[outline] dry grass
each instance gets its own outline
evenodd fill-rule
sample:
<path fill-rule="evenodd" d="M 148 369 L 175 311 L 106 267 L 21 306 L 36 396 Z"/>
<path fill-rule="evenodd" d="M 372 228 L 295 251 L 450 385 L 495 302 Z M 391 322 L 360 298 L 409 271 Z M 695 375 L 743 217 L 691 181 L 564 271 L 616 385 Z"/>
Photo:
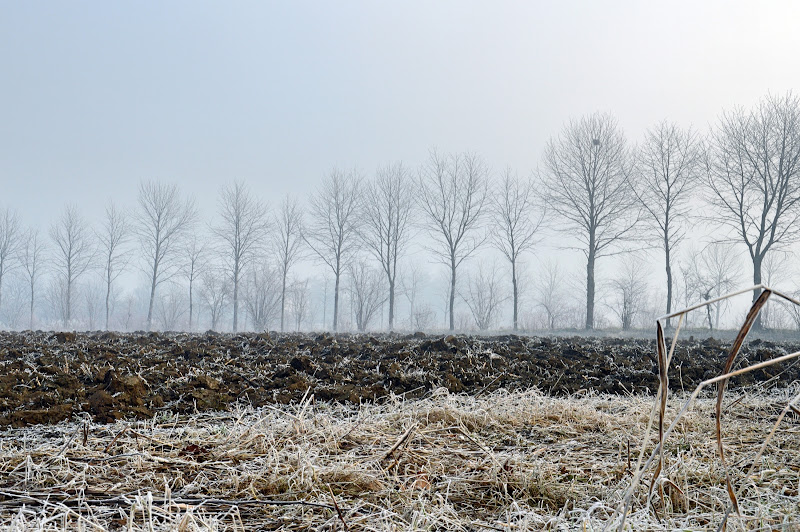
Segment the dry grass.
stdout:
<path fill-rule="evenodd" d="M 4 530 L 88 530 L 117 528 L 128 530 L 431 530 L 453 531 L 600 530 L 615 520 L 614 513 L 626 493 L 647 426 L 653 398 L 590 395 L 557 399 L 535 392 L 499 393 L 477 398 L 450 394 L 441 390 L 422 400 L 353 407 L 313 402 L 312 397 L 295 406 L 254 409 L 243 406 L 231 412 L 184 417 L 164 416 L 148 421 L 99 425 L 77 422 L 10 430 L 0 434 L 0 527 Z M 728 518 L 729 530 L 797 530 L 800 511 L 800 423 L 791 410 L 759 460 L 755 474 L 745 474 L 776 417 L 798 390 L 776 390 L 767 395 L 749 395 L 735 390 L 727 396 L 723 423 L 727 463 L 739 495 L 740 515 Z M 631 530 L 705 529 L 719 525 L 729 502 L 715 440 L 715 398 L 700 396 L 665 441 L 663 467 L 649 502 L 647 488 L 634 492 L 625 528 Z M 666 403 L 666 416 L 672 419 L 687 397 L 676 396 Z M 658 438 L 655 433 L 646 449 L 651 452 Z"/>

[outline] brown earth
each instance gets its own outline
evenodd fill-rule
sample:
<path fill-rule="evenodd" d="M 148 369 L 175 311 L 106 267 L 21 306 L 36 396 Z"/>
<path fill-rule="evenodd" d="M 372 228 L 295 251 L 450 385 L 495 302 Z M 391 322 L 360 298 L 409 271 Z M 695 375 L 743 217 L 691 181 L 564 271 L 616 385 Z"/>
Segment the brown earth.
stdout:
<path fill-rule="evenodd" d="M 619 394 L 653 392 L 657 389 L 657 370 L 653 340 L 579 337 L 566 338 L 503 336 L 348 335 L 271 334 L 87 333 L 0 333 L 0 426 L 50 423 L 88 414 L 95 422 L 108 422 L 127 417 L 148 418 L 161 411 L 186 412 L 227 409 L 235 401 L 258 405 L 299 401 L 308 393 L 322 401 L 380 401 L 391 393 L 417 399 L 442 386 L 455 393 L 480 394 L 490 390 L 536 388 L 558 396 L 591 390 Z M 673 389 L 693 389 L 700 381 L 719 374 L 726 356 L 727 343 L 709 339 L 678 343 L 670 375 Z M 789 363 L 746 374 L 733 381 L 730 386 L 786 385 L 800 378 L 800 364 Z M 755 340 L 745 346 L 737 365 L 746 365 L 800 349 L 800 345 Z"/>

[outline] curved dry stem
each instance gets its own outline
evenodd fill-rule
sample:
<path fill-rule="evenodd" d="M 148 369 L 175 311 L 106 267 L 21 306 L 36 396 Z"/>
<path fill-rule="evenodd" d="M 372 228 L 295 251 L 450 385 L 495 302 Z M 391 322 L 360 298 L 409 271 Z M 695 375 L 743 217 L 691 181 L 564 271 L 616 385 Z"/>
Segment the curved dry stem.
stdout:
<path fill-rule="evenodd" d="M 745 321 L 732 345 L 722 373 L 726 374 L 729 373 L 740 350 L 742 345 L 761 310 L 768 300 L 772 292 L 768 289 L 765 289 L 753 304 L 748 312 Z M 716 421 L 715 426 L 718 452 L 725 471 L 726 481 L 726 488 L 732 504 L 737 513 L 741 516 L 736 495 L 731 483 L 729 469 L 725 457 L 721 431 L 722 403 L 728 378 L 719 381 L 716 405 Z"/>
<path fill-rule="evenodd" d="M 715 433 L 718 453 L 725 472 L 726 489 L 730 502 L 730 507 L 719 527 L 724 528 L 730 510 L 734 509 L 740 514 L 738 499 L 739 494 L 733 487 L 722 441 L 721 419 L 722 415 L 722 402 L 727 381 L 732 377 L 786 361 L 800 356 L 800 351 L 732 371 L 735 360 L 758 315 L 772 294 L 780 297 L 796 305 L 800 305 L 800 301 L 761 284 L 718 297 L 659 318 L 657 322 L 657 348 L 659 375 L 659 388 L 654 402 L 644 440 L 640 451 L 635 474 L 621 502 L 606 522 L 604 531 L 617 524 L 620 531 L 624 527 L 633 495 L 637 488 L 645 471 L 649 469 L 653 462 L 658 458 L 648 492 L 647 503 L 650 504 L 654 487 L 663 468 L 665 439 L 670 435 L 678 423 L 694 403 L 703 388 L 712 384 L 719 384 L 715 411 Z M 664 431 L 664 420 L 668 395 L 668 372 L 683 319 L 687 313 L 726 299 L 749 292 L 755 290 L 763 290 L 750 309 L 744 323 L 731 347 L 722 373 L 714 378 L 708 379 L 700 383 L 685 402 L 668 428 Z M 641 462 L 646 449 L 652 422 L 657 409 L 659 416 L 659 434 L 658 443 L 643 466 Z M 669 355 L 667 355 L 662 321 L 679 316 L 680 321 L 674 335 Z M 773 437 L 780 422 L 788 411 L 800 397 L 799 395 L 789 403 L 776 421 L 751 467 L 750 473 L 769 442 Z"/>

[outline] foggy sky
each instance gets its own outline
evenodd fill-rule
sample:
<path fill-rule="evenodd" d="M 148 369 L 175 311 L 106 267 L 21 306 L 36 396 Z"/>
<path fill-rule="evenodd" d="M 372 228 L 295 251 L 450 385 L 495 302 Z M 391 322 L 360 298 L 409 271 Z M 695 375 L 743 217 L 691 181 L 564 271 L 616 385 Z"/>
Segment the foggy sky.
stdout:
<path fill-rule="evenodd" d="M 800 86 L 798 5 L 791 2 L 366 2 L 208 2 L 130 3 L 6 2 L 0 5 L 0 147 L 0 205 L 18 208 L 25 223 L 46 227 L 67 201 L 77 204 L 90 219 L 98 219 L 108 198 L 131 208 L 140 179 L 172 181 L 196 196 L 205 218 L 213 215 L 220 185 L 240 178 L 274 206 L 286 192 L 306 197 L 333 166 L 358 167 L 368 176 L 380 165 L 400 160 L 411 166 L 421 163 L 430 149 L 478 152 L 497 170 L 509 165 L 525 176 L 540 163 L 543 145 L 569 118 L 599 110 L 616 115 L 631 141 L 638 141 L 644 129 L 665 118 L 703 130 L 726 108 L 751 105 L 768 92 L 781 93 Z"/>

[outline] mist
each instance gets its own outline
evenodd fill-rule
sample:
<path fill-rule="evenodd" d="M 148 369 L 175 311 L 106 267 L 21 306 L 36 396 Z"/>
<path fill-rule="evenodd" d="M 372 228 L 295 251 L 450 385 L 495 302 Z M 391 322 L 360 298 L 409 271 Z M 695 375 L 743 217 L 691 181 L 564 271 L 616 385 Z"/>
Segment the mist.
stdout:
<path fill-rule="evenodd" d="M 794 292 L 797 272 L 790 266 L 798 244 L 791 207 L 777 217 L 778 242 L 740 235 L 713 183 L 726 165 L 726 121 L 737 113 L 756 114 L 770 100 L 787 100 L 784 118 L 790 124 L 799 74 L 788 66 L 800 40 L 790 23 L 797 8 L 789 2 L 644 5 L 636 3 L 531 5 L 448 2 L 385 6 L 359 2 L 338 7 L 298 2 L 287 5 L 257 3 L 224 8 L 212 3 L 143 4 L 136 11 L 96 2 L 83 11 L 67 5 L 8 5 L 0 18 L 0 62 L 4 66 L 0 212 L 5 245 L 0 273 L 0 326 L 8 328 L 239 330 L 456 330 L 513 331 L 649 329 L 658 316 L 719 293 L 755 284 L 757 268 L 762 282 Z M 569 212 L 557 203 L 559 144 L 575 125 L 596 116 L 612 124 L 621 159 L 612 180 L 624 193 L 609 217 L 622 224 L 605 234 L 609 246 L 591 251 Z M 654 165 L 653 136 L 666 127 L 692 139 L 693 161 L 684 169 L 691 184 L 678 200 L 679 218 L 666 238 L 670 243 L 670 274 L 653 208 L 665 204 L 644 185 Z M 481 209 L 453 251 L 424 193 L 439 170 L 460 186 L 468 160 L 476 167 Z M 146 242 L 141 188 L 149 185 L 173 190 L 189 221 L 171 239 L 161 265 Z M 381 254 L 380 218 L 379 191 L 369 189 L 400 168 L 407 197 L 402 244 L 393 261 Z M 347 235 L 338 258 L 324 249 L 324 191 L 336 174 L 353 183 L 353 216 L 338 228 Z M 239 186 L 259 210 L 251 243 L 237 250 L 226 239 L 225 192 Z M 501 200 L 514 184 L 523 243 L 520 249 L 505 247 Z M 728 328 L 742 319 L 747 301 L 695 318 L 695 327 Z M 281 212 L 295 204 L 299 222 L 294 257 L 281 252 Z M 64 256 L 65 214 L 71 213 L 82 254 Z M 762 325 L 776 329 L 797 328 L 794 316 L 777 308 Z M 797 174 L 789 164 L 784 195 L 793 208 Z M 119 220 L 117 248 L 108 249 L 113 236 L 112 204 Z M 589 149 L 607 150 L 613 143 L 590 136 Z"/>

